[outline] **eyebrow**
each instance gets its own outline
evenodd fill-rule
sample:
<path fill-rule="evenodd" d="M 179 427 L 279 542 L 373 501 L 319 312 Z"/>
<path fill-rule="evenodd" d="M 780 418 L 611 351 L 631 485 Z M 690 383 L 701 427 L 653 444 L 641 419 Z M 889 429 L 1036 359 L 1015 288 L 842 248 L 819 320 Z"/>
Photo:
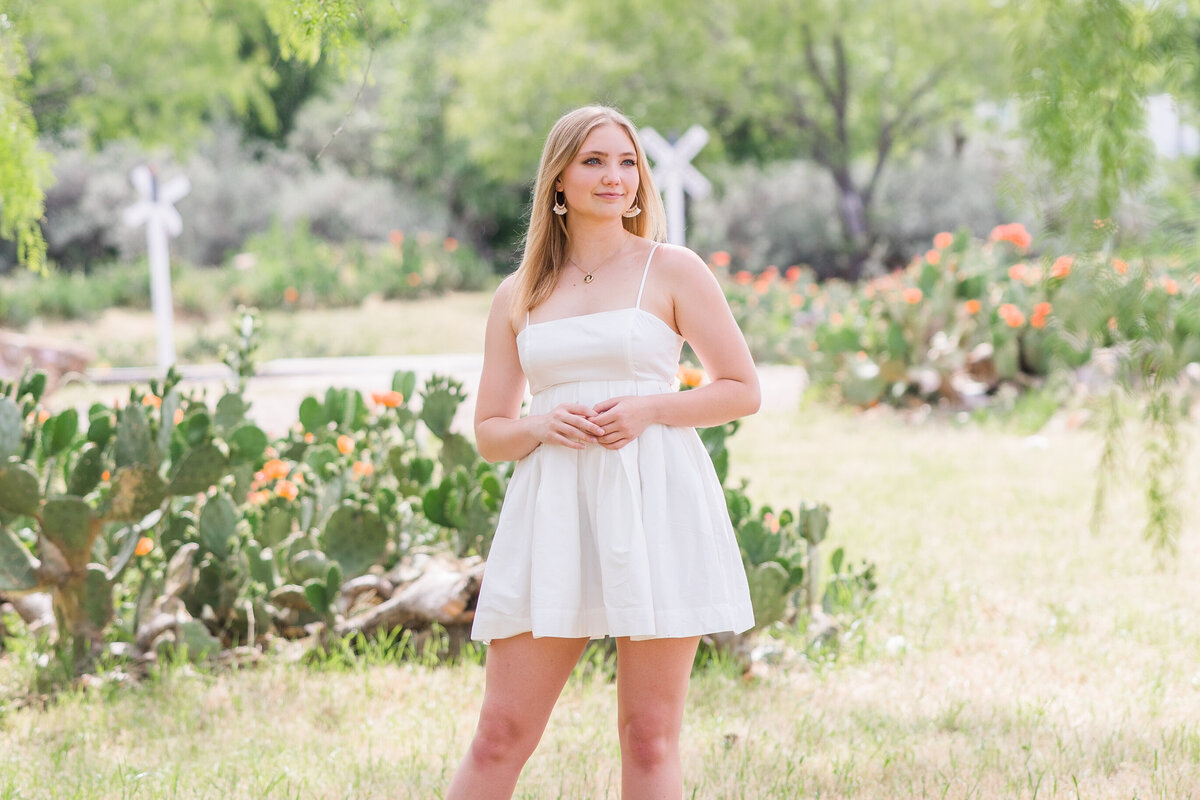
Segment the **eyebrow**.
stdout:
<path fill-rule="evenodd" d="M 579 153 L 583 156 L 597 155 L 604 156 L 610 155 L 606 152 L 597 150 L 592 150 Z M 627 151 L 619 154 L 621 156 L 636 156 L 636 153 L 632 151 Z"/>

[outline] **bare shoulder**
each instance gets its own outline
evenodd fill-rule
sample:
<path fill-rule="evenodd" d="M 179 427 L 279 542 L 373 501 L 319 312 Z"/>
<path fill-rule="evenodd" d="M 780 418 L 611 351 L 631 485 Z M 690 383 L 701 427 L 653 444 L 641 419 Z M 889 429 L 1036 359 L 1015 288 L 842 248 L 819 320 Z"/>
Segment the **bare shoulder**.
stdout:
<path fill-rule="evenodd" d="M 688 248 L 664 243 L 659 248 L 654 257 L 654 267 L 672 288 L 673 294 L 686 293 L 689 288 L 704 290 L 717 286 L 716 280 L 709 267 L 700 256 Z"/>
<path fill-rule="evenodd" d="M 516 295 L 516 274 L 514 271 L 503 279 L 494 293 L 490 310 L 490 317 L 507 319 L 512 327 L 516 329 L 517 314 L 514 302 Z"/>

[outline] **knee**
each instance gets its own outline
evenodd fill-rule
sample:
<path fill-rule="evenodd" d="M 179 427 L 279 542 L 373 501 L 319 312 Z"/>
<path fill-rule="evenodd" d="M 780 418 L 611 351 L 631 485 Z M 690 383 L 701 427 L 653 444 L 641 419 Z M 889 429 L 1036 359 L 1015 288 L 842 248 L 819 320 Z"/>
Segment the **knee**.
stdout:
<path fill-rule="evenodd" d="M 523 764 L 532 752 L 533 746 L 530 742 L 530 728 L 516 716 L 502 711 L 485 711 L 481 716 L 470 750 L 472 758 L 481 765 L 510 764 L 514 763 Z"/>
<path fill-rule="evenodd" d="M 623 723 L 621 731 L 621 743 L 625 758 L 634 766 L 644 769 L 652 769 L 677 758 L 678 748 L 678 731 L 672 726 L 652 717 L 635 715 Z"/>

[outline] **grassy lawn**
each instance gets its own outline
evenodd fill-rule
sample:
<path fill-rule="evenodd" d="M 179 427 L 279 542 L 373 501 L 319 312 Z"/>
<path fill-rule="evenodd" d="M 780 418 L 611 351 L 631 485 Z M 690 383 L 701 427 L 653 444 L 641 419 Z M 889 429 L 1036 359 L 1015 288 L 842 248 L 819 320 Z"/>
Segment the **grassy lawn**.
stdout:
<path fill-rule="evenodd" d="M 700 669 L 694 678 L 682 747 L 688 798 L 1200 798 L 1200 535 L 1200 500 L 1189 496 L 1179 557 L 1160 570 L 1140 537 L 1141 503 L 1131 480 L 1114 496 L 1111 519 L 1099 536 L 1088 532 L 1087 518 L 1099 441 L 1089 432 L 1060 431 L 1034 441 L 992 428 L 935 423 L 909 427 L 891 414 L 849 415 L 815 406 L 796 414 L 767 413 L 749 420 L 732 442 L 735 470 L 751 479 L 751 495 L 783 506 L 807 498 L 832 504 L 832 542 L 877 563 L 881 590 L 868 614 L 844 633 L 838 660 L 772 666 L 763 678 L 744 679 L 727 665 Z M 174 669 L 136 688 L 69 693 L 39 711 L 18 703 L 31 668 L 12 654 L 0 660 L 0 798 L 436 798 L 469 740 L 484 682 L 477 662 L 433 669 L 410 663 L 321 670 L 275 662 L 257 669 L 209 674 Z M 571 681 L 517 791 L 520 798 L 618 798 L 619 780 L 614 688 L 606 670 L 583 666 Z M 1184 485 L 1200 486 L 1200 459 L 1192 458 Z M 784 643 L 799 643 L 796 635 L 778 632 Z"/>
<path fill-rule="evenodd" d="M 481 352 L 485 323 L 491 297 L 491 292 L 465 292 L 440 295 L 416 301 L 370 301 L 358 307 L 293 311 L 275 310 L 262 314 L 264 325 L 259 358 L 364 356 L 369 355 L 404 355 Z M 91 320 L 49 321 L 32 324 L 27 332 L 87 344 L 97 355 L 95 366 L 142 366 L 155 364 L 155 322 L 151 312 L 114 308 Z M 175 322 L 176 349 L 182 363 L 218 362 L 221 345 L 232 340 L 232 314 L 201 317 L 178 315 Z"/>

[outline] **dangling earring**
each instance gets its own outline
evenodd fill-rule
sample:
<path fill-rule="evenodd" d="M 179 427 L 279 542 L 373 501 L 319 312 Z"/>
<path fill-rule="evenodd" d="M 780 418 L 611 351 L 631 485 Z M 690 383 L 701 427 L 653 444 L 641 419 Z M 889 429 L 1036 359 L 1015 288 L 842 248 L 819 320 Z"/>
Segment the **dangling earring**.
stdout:
<path fill-rule="evenodd" d="M 634 206 L 627 210 L 622 213 L 623 218 L 633 218 L 639 215 L 642 210 L 639 206 L 635 204 Z"/>
<path fill-rule="evenodd" d="M 559 201 L 559 196 L 562 192 L 556 191 L 555 194 L 555 203 L 552 209 L 554 213 L 560 216 L 566 215 L 568 210 L 565 204 L 565 195 L 563 195 L 563 200 Z"/>

